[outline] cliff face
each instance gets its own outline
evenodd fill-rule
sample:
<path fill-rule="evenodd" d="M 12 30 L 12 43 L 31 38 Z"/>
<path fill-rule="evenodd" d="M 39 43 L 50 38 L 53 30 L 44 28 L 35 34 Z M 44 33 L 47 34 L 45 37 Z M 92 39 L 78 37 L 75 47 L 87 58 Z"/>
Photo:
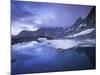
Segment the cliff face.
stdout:
<path fill-rule="evenodd" d="M 93 7 L 92 9 L 86 18 L 86 20 L 87 24 L 91 26 L 92 27 L 96 27 L 96 7 Z"/>
<path fill-rule="evenodd" d="M 94 38 L 95 40 L 96 29 L 95 31 L 96 27 L 96 13 L 95 8 L 94 6 L 86 17 L 82 19 L 83 18 L 78 18 L 74 25 L 67 29 L 65 33 L 63 34 L 65 34 L 65 38 L 73 38 L 71 37 L 78 38 L 83 39 L 81 38 L 86 39 L 87 37 L 87 39 L 91 38 L 92 40 Z M 74 35 L 79 35 L 75 37 L 74 37 Z M 68 31 L 69 30 L 71 31 Z M 83 36 L 83 34 L 84 34 L 84 35 Z"/>

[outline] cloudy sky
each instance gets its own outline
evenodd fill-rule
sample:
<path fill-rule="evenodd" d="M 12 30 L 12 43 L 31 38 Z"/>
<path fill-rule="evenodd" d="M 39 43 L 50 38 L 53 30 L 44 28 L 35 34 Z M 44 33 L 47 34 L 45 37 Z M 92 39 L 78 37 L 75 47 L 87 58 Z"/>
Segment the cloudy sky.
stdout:
<path fill-rule="evenodd" d="M 82 18 L 86 17 L 86 16 L 89 12 L 91 10 L 92 6 L 89 6 L 75 5 L 61 4 L 47 3 L 32 2 L 16 1 L 12 1 L 11 9 L 11 13 L 12 33 L 13 35 L 17 35 L 20 31 L 25 30 L 35 31 L 40 28 L 43 27 L 62 27 L 66 28 L 74 24 L 74 22 L 78 19 L 76 18 L 82 17 Z"/>

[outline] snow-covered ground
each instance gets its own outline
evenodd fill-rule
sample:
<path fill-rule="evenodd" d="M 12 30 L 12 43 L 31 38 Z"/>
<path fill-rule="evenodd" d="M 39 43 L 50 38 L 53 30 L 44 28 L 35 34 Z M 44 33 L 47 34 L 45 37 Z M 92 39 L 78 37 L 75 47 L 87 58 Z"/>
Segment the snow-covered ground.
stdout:
<path fill-rule="evenodd" d="M 88 34 L 94 31 L 96 29 L 94 28 L 90 28 L 92 29 L 87 29 L 78 33 L 77 33 L 73 35 L 65 36 L 68 37 L 75 37 Z"/>
<path fill-rule="evenodd" d="M 82 31 L 81 32 L 74 35 L 72 36 L 74 37 L 82 35 L 88 34 L 95 30 L 96 29 L 92 28 L 90 29 L 89 29 Z"/>

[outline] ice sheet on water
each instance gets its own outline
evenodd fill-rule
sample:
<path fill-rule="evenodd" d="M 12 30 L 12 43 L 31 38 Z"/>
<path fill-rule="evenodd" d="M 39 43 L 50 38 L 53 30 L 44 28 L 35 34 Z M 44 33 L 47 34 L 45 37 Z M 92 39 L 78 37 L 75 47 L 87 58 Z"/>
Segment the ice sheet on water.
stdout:
<path fill-rule="evenodd" d="M 83 46 L 81 45 L 85 45 L 90 46 L 95 45 L 95 39 L 88 39 L 82 40 L 68 39 L 60 39 L 52 40 L 48 40 L 45 38 L 46 39 L 42 38 L 44 39 L 40 38 L 42 39 L 37 39 L 42 42 L 33 41 L 29 42 L 25 42 L 13 45 L 12 48 L 14 48 L 16 50 L 21 50 L 19 49 L 25 50 L 27 48 L 31 48 L 31 47 L 35 49 L 41 47 L 41 48 L 47 46 L 53 48 L 60 49 L 58 48 L 63 49 L 68 49 L 76 47 L 80 45 Z"/>

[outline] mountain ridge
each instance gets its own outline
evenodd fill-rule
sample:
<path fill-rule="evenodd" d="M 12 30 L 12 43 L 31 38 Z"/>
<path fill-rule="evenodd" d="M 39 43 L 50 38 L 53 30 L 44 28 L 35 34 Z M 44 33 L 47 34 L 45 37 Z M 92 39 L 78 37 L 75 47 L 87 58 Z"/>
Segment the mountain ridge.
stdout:
<path fill-rule="evenodd" d="M 96 15 L 95 11 L 95 7 L 93 7 L 87 16 L 84 18 L 79 17 L 71 27 L 67 28 L 60 27 L 52 28 L 41 28 L 36 31 L 28 31 L 24 30 L 19 33 L 18 35 L 14 36 L 12 36 L 12 40 L 13 42 L 17 40 L 17 42 L 20 38 L 20 40 L 23 39 L 24 39 L 24 41 L 28 39 L 28 40 L 32 41 L 30 40 L 35 40 L 39 38 L 55 39 L 67 39 L 71 38 L 78 39 L 86 39 L 90 38 L 91 39 L 95 39 L 96 35 L 95 37 L 96 31 L 96 20 L 94 19 L 96 19 L 95 15 Z M 80 35 L 75 37 L 74 38 L 75 35 Z M 84 31 L 84 36 L 83 34 Z M 85 32 L 86 30 L 87 32 Z M 88 34 L 86 33 L 88 32 Z M 91 30 L 93 31 L 90 31 Z"/>

